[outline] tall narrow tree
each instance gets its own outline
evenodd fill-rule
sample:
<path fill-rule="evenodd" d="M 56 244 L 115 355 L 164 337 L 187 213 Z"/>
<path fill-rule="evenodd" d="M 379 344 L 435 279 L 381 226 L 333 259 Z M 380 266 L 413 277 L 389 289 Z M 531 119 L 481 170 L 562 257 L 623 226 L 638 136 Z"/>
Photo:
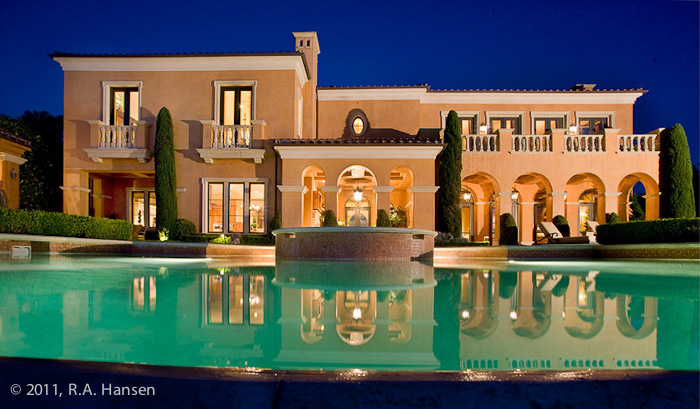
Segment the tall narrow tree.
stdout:
<path fill-rule="evenodd" d="M 159 112 L 157 118 L 154 148 L 155 174 L 156 210 L 156 227 L 159 232 L 166 230 L 171 231 L 177 217 L 176 179 L 174 150 L 174 136 L 172 119 L 169 110 L 164 107 Z"/>
<path fill-rule="evenodd" d="M 665 218 L 690 218 L 695 216 L 695 199 L 693 190 L 693 174 L 689 148 L 686 135 L 683 128 L 680 124 L 676 124 L 672 128 L 664 130 L 661 134 L 661 148 L 659 160 L 659 186 L 661 193 L 661 216 Z"/>
<path fill-rule="evenodd" d="M 442 153 L 439 171 L 439 178 L 440 182 L 439 193 L 438 227 L 439 231 L 451 233 L 453 237 L 461 237 L 461 220 L 460 197 L 461 184 L 462 156 L 461 125 L 458 115 L 455 111 L 450 111 L 446 120 L 446 126 L 444 134 L 444 142 L 446 146 Z"/>

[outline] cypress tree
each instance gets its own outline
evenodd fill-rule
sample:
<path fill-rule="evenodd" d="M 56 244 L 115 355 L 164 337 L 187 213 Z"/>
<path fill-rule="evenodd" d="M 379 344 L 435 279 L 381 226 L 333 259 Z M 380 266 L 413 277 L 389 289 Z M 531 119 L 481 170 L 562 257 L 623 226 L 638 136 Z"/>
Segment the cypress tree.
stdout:
<path fill-rule="evenodd" d="M 169 110 L 164 107 L 159 111 L 157 118 L 156 131 L 154 146 L 155 176 L 156 207 L 156 227 L 159 232 L 165 230 L 171 231 L 177 217 L 176 179 L 174 149 L 174 136 L 172 119 Z"/>
<path fill-rule="evenodd" d="M 440 187 L 439 190 L 438 227 L 440 232 L 449 232 L 454 237 L 461 237 L 461 216 L 460 201 L 462 158 L 461 126 L 458 114 L 454 111 L 450 111 L 447 117 L 444 138 L 444 143 L 447 145 L 442 153 L 441 162 L 439 172 Z"/>
<path fill-rule="evenodd" d="M 664 130 L 661 134 L 661 148 L 659 162 L 659 185 L 661 193 L 661 216 L 665 218 L 691 218 L 695 216 L 695 199 L 693 189 L 693 175 L 688 142 L 683 128 L 680 124 L 676 124 L 672 128 Z"/>

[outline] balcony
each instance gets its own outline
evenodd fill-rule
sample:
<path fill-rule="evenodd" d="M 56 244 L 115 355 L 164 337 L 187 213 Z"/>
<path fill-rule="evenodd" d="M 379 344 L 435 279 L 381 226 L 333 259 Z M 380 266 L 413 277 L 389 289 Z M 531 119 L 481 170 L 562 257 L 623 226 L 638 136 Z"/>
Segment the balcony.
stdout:
<path fill-rule="evenodd" d="M 136 121 L 135 125 L 105 125 L 102 121 L 94 120 L 89 120 L 90 128 L 90 148 L 84 148 L 84 150 L 93 161 L 98 163 L 102 163 L 104 159 L 136 159 L 141 163 L 147 163 L 152 155 L 149 149 L 149 134 L 148 130 L 149 126 L 145 121 Z"/>
<path fill-rule="evenodd" d="M 202 126 L 202 148 L 197 150 L 204 162 L 213 164 L 214 159 L 251 159 L 257 164 L 261 163 L 265 155 L 265 151 L 262 147 L 262 140 L 264 136 L 265 121 L 261 120 L 252 121 L 252 125 L 216 125 L 214 121 L 210 120 L 201 120 Z"/>

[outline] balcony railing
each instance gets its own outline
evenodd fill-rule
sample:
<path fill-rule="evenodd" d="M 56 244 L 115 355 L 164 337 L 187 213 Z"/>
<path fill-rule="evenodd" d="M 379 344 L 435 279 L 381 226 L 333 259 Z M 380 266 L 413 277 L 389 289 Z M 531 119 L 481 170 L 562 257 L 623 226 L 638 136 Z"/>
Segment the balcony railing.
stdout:
<path fill-rule="evenodd" d="M 551 135 L 512 135 L 512 143 L 511 150 L 512 152 L 533 153 L 543 153 L 552 151 L 551 139 Z"/>
<path fill-rule="evenodd" d="M 642 134 L 640 135 L 618 135 L 619 148 L 619 152 L 656 152 L 656 142 L 657 134 Z"/>
<path fill-rule="evenodd" d="M 96 120 L 87 120 L 90 127 L 90 144 L 83 149 L 94 162 L 102 163 L 104 159 L 136 159 L 142 163 L 147 163 L 151 156 L 149 134 L 149 124 L 145 121 L 137 121 L 132 125 L 105 125 L 102 121 Z"/>
<path fill-rule="evenodd" d="M 251 148 L 252 132 L 252 125 L 212 125 L 212 142 L 211 149 Z"/>
<path fill-rule="evenodd" d="M 566 135 L 565 148 L 566 152 L 581 152 L 585 153 L 598 152 L 604 152 L 605 148 L 603 142 L 603 135 L 595 134 L 597 135 Z"/>
<path fill-rule="evenodd" d="M 99 125 L 99 148 L 136 148 L 136 126 L 120 125 Z"/>
<path fill-rule="evenodd" d="M 463 151 L 470 152 L 499 152 L 498 141 L 498 135 L 462 135 Z"/>

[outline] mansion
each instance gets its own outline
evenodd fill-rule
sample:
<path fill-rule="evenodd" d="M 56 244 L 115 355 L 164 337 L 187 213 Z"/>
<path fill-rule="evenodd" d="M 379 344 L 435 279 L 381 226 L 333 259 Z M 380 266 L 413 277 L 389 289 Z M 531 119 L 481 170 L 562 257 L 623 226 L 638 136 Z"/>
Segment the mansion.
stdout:
<path fill-rule="evenodd" d="M 631 191 L 637 183 L 643 184 L 646 219 L 659 218 L 658 166 L 660 129 L 644 135 L 633 133 L 633 105 L 646 91 L 640 89 L 598 90 L 594 84 L 580 84 L 566 90 L 433 90 L 428 85 L 392 87 L 317 87 L 319 44 L 316 32 L 295 32 L 293 53 L 93 55 L 56 53 L 51 56 L 64 70 L 64 209 L 65 213 L 126 219 L 145 228 L 155 226 L 154 162 L 152 157 L 156 116 L 161 107 L 168 107 L 173 119 L 179 217 L 192 221 L 200 232 L 228 234 L 267 233 L 268 221 L 280 212 L 284 227 L 319 226 L 321 212 L 332 209 L 344 225 L 374 226 L 380 208 L 394 215 L 404 226 L 432 230 L 436 228 L 437 169 L 447 113 L 457 111 L 462 127 L 462 235 L 470 240 L 498 242 L 500 214 L 512 213 L 517 221 L 521 244 L 531 244 L 538 239 L 537 223 L 561 214 L 567 218 L 573 235 L 582 234 L 588 219 L 605 223 L 605 214 L 614 212 L 627 221 Z"/>

